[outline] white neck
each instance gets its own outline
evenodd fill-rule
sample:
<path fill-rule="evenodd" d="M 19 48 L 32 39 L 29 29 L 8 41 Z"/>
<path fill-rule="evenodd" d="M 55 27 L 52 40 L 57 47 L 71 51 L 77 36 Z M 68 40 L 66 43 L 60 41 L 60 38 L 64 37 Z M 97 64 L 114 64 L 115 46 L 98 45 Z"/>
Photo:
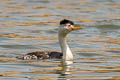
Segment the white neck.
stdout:
<path fill-rule="evenodd" d="M 65 35 L 60 32 L 59 32 L 58 36 L 59 38 L 59 42 L 63 55 L 63 59 L 66 60 L 73 60 L 73 55 L 68 45 L 67 46 L 66 37 L 67 34 L 65 34 Z"/>

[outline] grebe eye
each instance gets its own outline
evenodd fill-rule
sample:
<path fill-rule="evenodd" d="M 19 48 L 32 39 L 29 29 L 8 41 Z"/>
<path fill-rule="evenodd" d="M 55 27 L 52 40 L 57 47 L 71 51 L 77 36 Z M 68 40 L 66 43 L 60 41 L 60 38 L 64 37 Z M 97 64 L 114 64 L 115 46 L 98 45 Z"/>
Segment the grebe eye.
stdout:
<path fill-rule="evenodd" d="M 71 28 L 71 25 L 69 23 L 68 26 L 69 27 Z"/>

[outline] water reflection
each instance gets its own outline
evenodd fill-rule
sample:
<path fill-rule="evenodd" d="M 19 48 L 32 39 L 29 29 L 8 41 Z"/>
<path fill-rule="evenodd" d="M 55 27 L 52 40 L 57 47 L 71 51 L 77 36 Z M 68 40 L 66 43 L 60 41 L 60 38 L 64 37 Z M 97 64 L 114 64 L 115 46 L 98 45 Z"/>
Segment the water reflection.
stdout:
<path fill-rule="evenodd" d="M 99 30 L 100 34 L 101 35 L 105 36 L 118 37 L 119 34 L 120 27 L 120 26 L 111 24 L 106 24 L 108 25 L 99 25 L 95 27 Z M 114 35 L 116 33 L 118 33 L 118 34 Z"/>
<path fill-rule="evenodd" d="M 73 66 L 71 66 L 73 63 L 73 61 L 62 61 L 61 66 L 62 68 L 61 73 L 59 77 L 60 79 L 57 80 L 71 80 L 69 77 L 66 76 L 72 75 L 70 68 Z M 61 78 L 62 78 L 63 79 L 61 79 Z"/>

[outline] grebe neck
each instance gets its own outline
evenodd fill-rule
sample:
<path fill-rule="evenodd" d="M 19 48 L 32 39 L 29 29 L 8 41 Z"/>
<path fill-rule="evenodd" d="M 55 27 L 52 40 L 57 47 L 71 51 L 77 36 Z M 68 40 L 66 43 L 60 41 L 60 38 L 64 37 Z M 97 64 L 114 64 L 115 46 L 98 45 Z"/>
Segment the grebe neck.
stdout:
<path fill-rule="evenodd" d="M 59 40 L 59 45 L 60 43 L 61 50 L 63 54 L 63 59 L 68 61 L 73 60 L 73 56 L 72 52 L 69 47 L 66 40 L 66 35 L 63 35 L 63 34 L 59 32 L 58 36 Z"/>

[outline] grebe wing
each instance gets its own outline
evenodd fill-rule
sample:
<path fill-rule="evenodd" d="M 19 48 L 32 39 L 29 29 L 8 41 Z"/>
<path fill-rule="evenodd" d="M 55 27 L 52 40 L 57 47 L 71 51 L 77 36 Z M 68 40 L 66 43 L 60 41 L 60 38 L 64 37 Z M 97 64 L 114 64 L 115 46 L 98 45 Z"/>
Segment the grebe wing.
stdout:
<path fill-rule="evenodd" d="M 36 60 L 49 59 L 62 59 L 63 53 L 55 51 L 36 51 L 34 52 L 30 52 L 24 55 L 16 57 L 17 59 L 28 60 Z"/>

